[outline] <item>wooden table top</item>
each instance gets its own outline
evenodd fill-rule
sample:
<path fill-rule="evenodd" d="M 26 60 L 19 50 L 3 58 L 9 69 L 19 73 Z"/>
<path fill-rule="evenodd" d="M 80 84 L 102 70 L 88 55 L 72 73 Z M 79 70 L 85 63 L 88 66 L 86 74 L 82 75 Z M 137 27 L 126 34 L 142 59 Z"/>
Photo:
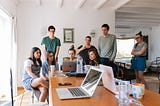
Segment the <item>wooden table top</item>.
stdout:
<path fill-rule="evenodd" d="M 83 78 L 79 77 L 50 77 L 50 81 L 49 96 L 50 100 L 49 101 L 49 106 L 119 106 L 118 101 L 115 97 L 115 95 L 106 89 L 102 86 L 99 86 L 97 87 L 95 92 L 91 98 L 77 99 L 64 100 L 60 100 L 57 94 L 55 89 L 61 87 L 67 87 L 80 86 L 80 85 L 83 80 Z M 145 94 L 143 99 L 141 101 L 144 106 L 160 106 L 160 94 L 158 94 L 148 90 L 145 90 Z M 69 86 L 59 86 L 58 83 L 66 83 L 64 82 L 69 82 L 73 84 Z M 130 106 L 137 106 L 132 104 L 131 104 Z"/>

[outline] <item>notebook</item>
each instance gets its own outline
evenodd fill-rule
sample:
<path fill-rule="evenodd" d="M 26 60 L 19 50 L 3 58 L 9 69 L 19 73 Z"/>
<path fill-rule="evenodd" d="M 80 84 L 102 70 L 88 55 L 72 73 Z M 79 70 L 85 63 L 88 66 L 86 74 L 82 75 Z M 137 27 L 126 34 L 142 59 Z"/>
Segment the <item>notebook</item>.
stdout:
<path fill-rule="evenodd" d="M 92 96 L 95 91 L 96 88 L 102 76 L 102 72 L 103 73 L 101 69 L 95 67 L 91 67 L 88 72 L 80 86 L 76 87 L 64 88 L 56 88 L 56 91 L 60 99 L 67 99 L 82 98 L 88 98 Z"/>
<path fill-rule="evenodd" d="M 62 68 L 63 72 L 76 71 L 76 61 L 63 61 Z"/>
<path fill-rule="evenodd" d="M 103 84 L 104 87 L 110 91 L 115 94 L 118 94 L 117 86 L 116 86 L 114 77 L 112 67 L 107 66 L 103 65 L 100 65 L 100 69 L 103 70 L 102 80 Z"/>

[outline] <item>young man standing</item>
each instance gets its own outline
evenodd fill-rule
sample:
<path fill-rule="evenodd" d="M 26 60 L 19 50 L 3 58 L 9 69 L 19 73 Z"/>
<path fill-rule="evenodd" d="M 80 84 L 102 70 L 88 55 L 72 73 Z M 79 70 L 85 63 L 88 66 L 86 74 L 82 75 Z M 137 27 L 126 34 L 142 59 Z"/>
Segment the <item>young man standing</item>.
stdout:
<path fill-rule="evenodd" d="M 58 59 L 58 56 L 61 44 L 60 39 L 56 37 L 55 37 L 54 33 L 55 35 L 55 27 L 53 26 L 49 26 L 48 28 L 49 36 L 43 38 L 42 42 L 41 43 L 41 44 L 43 48 L 44 59 L 46 60 L 47 59 L 46 52 L 49 51 L 53 51 L 54 55 L 55 55 L 55 59 Z"/>
<path fill-rule="evenodd" d="M 102 32 L 102 36 L 99 37 L 98 44 L 98 49 L 100 57 L 100 60 L 101 64 L 108 65 L 106 66 L 111 66 L 113 68 L 114 72 L 116 71 L 115 68 L 116 68 L 113 62 L 114 62 L 116 56 L 117 50 L 116 36 L 108 33 L 109 32 L 109 28 L 110 28 L 108 24 L 103 24 L 101 27 Z"/>

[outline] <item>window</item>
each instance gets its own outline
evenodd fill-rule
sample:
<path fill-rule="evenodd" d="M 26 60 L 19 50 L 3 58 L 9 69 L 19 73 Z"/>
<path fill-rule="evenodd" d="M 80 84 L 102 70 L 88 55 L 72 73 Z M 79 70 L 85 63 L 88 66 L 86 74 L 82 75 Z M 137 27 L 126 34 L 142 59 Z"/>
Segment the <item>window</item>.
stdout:
<path fill-rule="evenodd" d="M 135 40 L 133 38 L 123 39 L 119 39 L 118 37 L 117 42 L 117 54 L 116 59 L 130 59 L 132 57 L 131 52 L 133 47 L 135 43 Z"/>
<path fill-rule="evenodd" d="M 10 97 L 10 69 L 11 55 L 10 57 L 11 51 L 11 20 L 9 16 L 7 15 L 0 9 L 0 38 L 1 36 L 0 41 L 0 51 L 1 49 L 0 56 L 0 60 L 1 58 L 0 63 L 0 98 L 5 95 L 5 97 Z"/>

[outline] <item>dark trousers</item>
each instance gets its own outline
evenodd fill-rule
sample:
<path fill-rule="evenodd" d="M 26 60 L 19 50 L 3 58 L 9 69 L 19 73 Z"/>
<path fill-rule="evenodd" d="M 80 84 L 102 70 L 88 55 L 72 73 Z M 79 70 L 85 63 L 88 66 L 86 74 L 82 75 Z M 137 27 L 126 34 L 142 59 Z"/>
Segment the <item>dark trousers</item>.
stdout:
<path fill-rule="evenodd" d="M 111 62 L 109 58 L 105 58 L 101 57 L 100 59 L 100 63 L 104 65 L 112 67 L 114 75 L 115 78 L 116 76 L 117 69 L 118 69 L 116 64 L 112 61 Z"/>

